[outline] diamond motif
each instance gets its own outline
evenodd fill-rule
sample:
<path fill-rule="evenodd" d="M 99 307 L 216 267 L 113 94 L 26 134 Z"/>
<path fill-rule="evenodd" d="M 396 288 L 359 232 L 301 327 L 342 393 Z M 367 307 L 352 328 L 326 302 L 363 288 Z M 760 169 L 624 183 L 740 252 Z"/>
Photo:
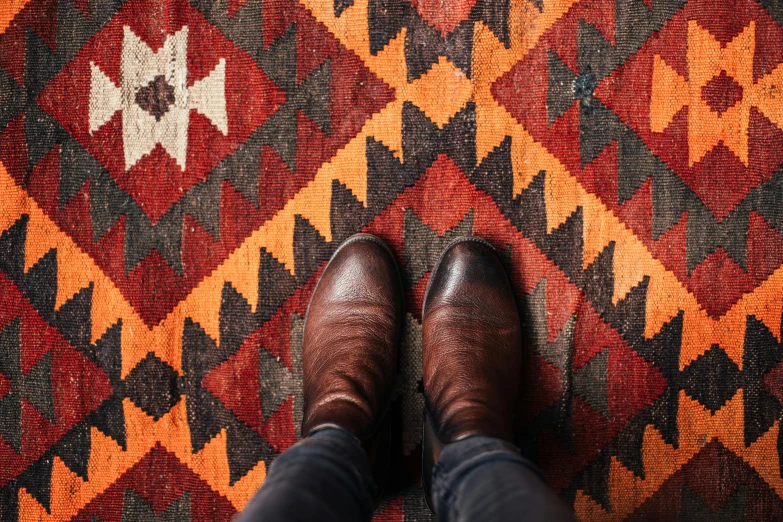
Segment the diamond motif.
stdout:
<path fill-rule="evenodd" d="M 171 12 L 179 13 L 165 33 L 153 34 L 147 28 L 160 26 L 153 18 L 158 9 L 152 0 L 135 0 L 124 5 L 110 23 L 100 30 L 39 96 L 39 104 L 76 138 L 106 168 L 122 189 L 134 199 L 154 224 L 193 186 L 204 178 L 217 163 L 230 153 L 270 116 L 284 99 L 282 92 L 245 53 L 208 23 L 200 13 L 181 0 L 169 0 Z M 150 82 L 165 97 L 148 100 Z"/>
<path fill-rule="evenodd" d="M 683 389 L 692 397 L 708 408 L 714 413 L 718 410 L 730 399 L 734 396 L 740 385 L 740 371 L 736 364 L 727 356 L 724 350 L 717 346 L 713 346 L 710 350 L 701 355 L 683 370 Z"/>
<path fill-rule="evenodd" d="M 136 93 L 135 102 L 143 109 L 155 117 L 156 121 L 160 121 L 161 117 L 169 110 L 169 107 L 175 103 L 175 99 L 174 88 L 169 85 L 163 75 L 158 75 L 146 86 L 139 89 Z"/>
<path fill-rule="evenodd" d="M 173 368 L 152 353 L 150 353 L 132 369 L 125 380 L 127 397 L 144 411 L 157 420 L 172 408 L 180 399 L 178 383 L 178 374 Z"/>
<path fill-rule="evenodd" d="M 635 15 L 623 12 L 622 26 L 607 27 L 608 13 L 586 8 L 587 2 L 577 4 L 543 35 L 528 54 L 492 85 L 492 94 L 527 131 L 565 166 L 586 190 L 597 195 L 683 283 L 712 317 L 721 317 L 743 295 L 765 280 L 783 260 L 776 246 L 755 251 L 758 255 L 746 256 L 752 245 L 768 242 L 777 246 L 777 233 L 764 220 L 776 227 L 776 212 L 763 207 L 763 216 L 753 215 L 754 205 L 776 199 L 777 183 L 773 177 L 783 163 L 783 118 L 778 95 L 782 71 L 780 49 L 770 43 L 783 40 L 783 30 L 760 5 L 750 0 L 731 2 L 732 22 L 728 25 L 711 0 L 694 0 L 687 3 L 661 5 L 657 25 L 648 27 L 653 37 L 639 38 L 631 48 L 620 37 L 636 36 Z M 538 71 L 546 71 L 547 81 L 542 83 Z M 723 289 L 718 298 L 714 291 L 716 283 Z"/>
<path fill-rule="evenodd" d="M 780 58 L 767 46 L 757 46 L 758 35 L 770 33 L 780 37 L 783 31 L 761 7 L 745 0 L 738 1 L 737 11 L 744 15 L 733 34 L 713 33 L 703 27 L 715 27 L 715 14 L 708 6 L 711 2 L 700 0 L 689 4 L 664 26 L 658 38 L 648 40 L 637 53 L 597 87 L 596 96 L 614 110 L 704 203 L 718 220 L 722 220 L 758 185 L 769 179 L 783 161 L 779 146 L 770 147 L 770 142 L 783 143 L 783 122 L 774 85 L 778 83 L 779 68 L 771 72 L 756 71 L 754 63 L 779 62 Z M 627 81 L 629 77 L 646 78 L 644 83 Z M 670 143 L 685 142 L 688 147 L 671 147 Z M 685 48 L 675 42 L 687 42 Z"/>
<path fill-rule="evenodd" d="M 727 75 L 725 70 L 722 70 L 720 74 L 714 77 L 706 84 L 702 87 L 701 94 L 702 99 L 708 104 L 710 108 L 720 114 L 722 114 L 735 105 L 742 99 L 743 89 L 734 79 Z"/>
<path fill-rule="evenodd" d="M 284 25 L 241 39 L 230 39 L 210 23 L 221 24 L 184 0 L 129 0 L 46 85 L 36 99 L 45 112 L 67 131 L 58 130 L 59 142 L 37 160 L 35 179 L 40 181 L 27 189 L 46 211 L 105 271 L 149 326 L 158 323 L 197 284 L 316 175 L 317 170 L 360 131 L 368 117 L 394 99 L 394 93 L 302 7 L 294 3 L 281 4 L 278 14 L 266 13 Z M 151 30 L 150 17 L 161 9 L 176 14 L 164 31 Z M 20 184 L 29 176 L 27 162 L 6 162 L 10 173 Z M 53 202 L 42 188 L 57 178 L 60 198 Z M 0 133 L 0 150 L 6 153 L 16 134 Z M 159 77 L 175 90 L 173 103 L 168 95 Z M 298 56 L 309 57 L 296 67 L 285 68 Z M 148 97 L 154 85 L 159 97 Z"/>

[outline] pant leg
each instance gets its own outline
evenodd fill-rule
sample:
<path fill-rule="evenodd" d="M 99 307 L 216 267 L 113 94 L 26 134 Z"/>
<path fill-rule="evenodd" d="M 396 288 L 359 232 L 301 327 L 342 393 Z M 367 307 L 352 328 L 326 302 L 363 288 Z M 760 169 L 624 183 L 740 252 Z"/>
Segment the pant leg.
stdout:
<path fill-rule="evenodd" d="M 334 522 L 362 522 L 371 520 L 374 509 L 373 500 L 376 490 L 366 453 L 352 435 L 342 429 L 328 428 L 316 432 L 299 442 L 281 455 L 271 465 L 265 481 L 243 511 L 234 520 L 238 522 L 309 522 L 313 521 Z"/>
<path fill-rule="evenodd" d="M 433 470 L 432 485 L 432 495 L 439 522 L 452 522 L 485 521 L 489 522 L 524 521 L 558 522 L 575 520 L 573 513 L 551 490 L 544 482 L 537 467 L 530 461 L 522 457 L 514 446 L 498 439 L 481 436 L 473 436 L 445 446 Z"/>

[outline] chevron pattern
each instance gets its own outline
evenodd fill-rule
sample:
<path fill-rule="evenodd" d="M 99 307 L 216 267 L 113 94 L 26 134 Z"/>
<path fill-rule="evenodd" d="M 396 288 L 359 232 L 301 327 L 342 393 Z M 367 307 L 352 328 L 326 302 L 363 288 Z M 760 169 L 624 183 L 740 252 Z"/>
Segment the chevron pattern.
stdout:
<path fill-rule="evenodd" d="M 525 327 L 525 361 L 516 441 L 581 520 L 775 520 L 783 517 L 781 460 L 783 405 L 783 104 L 783 7 L 775 0 L 120 0 L 8 0 L 0 5 L 0 417 L 0 521 L 230 520 L 262 485 L 269 464 L 297 440 L 302 414 L 301 355 L 305 309 L 321 270 L 339 243 L 359 230 L 375 234 L 390 244 L 403 271 L 408 306 L 394 406 L 399 469 L 376 521 L 431 520 L 417 484 L 421 421 L 421 306 L 427 282 L 442 246 L 458 235 L 477 234 L 497 246 L 511 275 Z"/>

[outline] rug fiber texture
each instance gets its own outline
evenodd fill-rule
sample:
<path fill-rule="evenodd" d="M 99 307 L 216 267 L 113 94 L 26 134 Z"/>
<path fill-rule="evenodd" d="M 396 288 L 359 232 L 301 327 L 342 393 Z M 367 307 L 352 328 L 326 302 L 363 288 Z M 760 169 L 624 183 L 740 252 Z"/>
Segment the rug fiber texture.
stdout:
<path fill-rule="evenodd" d="M 498 248 L 513 282 L 526 337 L 516 442 L 541 468 L 546 481 L 582 520 L 782 520 L 783 514 L 781 463 L 783 403 L 783 2 L 771 0 L 1 0 L 0 5 L 0 521 L 228 521 L 263 483 L 269 464 L 296 441 L 302 416 L 301 365 L 304 313 L 317 277 L 336 246 L 355 232 L 366 231 L 388 241 L 403 271 L 408 308 L 394 403 L 395 484 L 375 516 L 380 521 L 431 520 L 418 485 L 421 421 L 421 304 L 432 268 L 443 246 L 459 235 L 480 235 Z"/>

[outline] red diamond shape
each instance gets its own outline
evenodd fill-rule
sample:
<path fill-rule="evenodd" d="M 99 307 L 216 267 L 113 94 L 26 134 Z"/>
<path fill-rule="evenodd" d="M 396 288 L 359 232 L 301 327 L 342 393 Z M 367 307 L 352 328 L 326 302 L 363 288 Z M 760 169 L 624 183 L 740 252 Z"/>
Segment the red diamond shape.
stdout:
<path fill-rule="evenodd" d="M 713 110 L 721 114 L 736 104 L 742 99 L 743 89 L 734 79 L 727 75 L 726 71 L 721 71 L 721 73 L 712 78 L 709 82 L 702 87 L 701 96 L 710 107 Z"/>
<path fill-rule="evenodd" d="M 97 33 L 40 95 L 38 101 L 41 107 L 55 118 L 89 151 L 103 164 L 118 183 L 139 205 L 154 223 L 192 186 L 203 179 L 218 162 L 230 153 L 270 116 L 285 99 L 284 93 L 272 83 L 250 57 L 225 37 L 184 0 L 167 0 L 165 12 L 170 13 L 163 28 L 159 19 L 160 3 L 149 0 L 133 0 L 125 5 L 106 26 Z M 181 30 L 186 30 L 186 59 L 176 62 L 187 68 L 187 88 L 191 89 L 221 67 L 225 67 L 223 92 L 209 92 L 211 103 L 224 103 L 227 126 L 223 129 L 207 116 L 192 107 L 183 118 L 189 120 L 183 126 L 153 131 L 162 135 L 174 133 L 187 142 L 183 165 L 172 158 L 172 151 L 162 146 L 165 139 L 155 133 L 145 154 L 127 164 L 127 150 L 140 146 L 140 134 L 154 132 L 141 120 L 126 120 L 126 113 L 130 113 L 139 92 L 135 92 L 130 107 L 108 95 L 98 99 L 102 92 L 130 88 L 123 84 L 123 77 L 132 75 L 140 66 L 127 56 L 133 49 L 148 47 L 150 53 L 161 53 L 164 45 L 173 41 Z M 108 111 L 105 123 L 98 126 L 90 122 L 99 111 Z M 135 37 L 143 42 L 132 47 Z M 135 125 L 143 128 L 134 134 Z"/>
<path fill-rule="evenodd" d="M 615 32 L 612 28 L 602 29 L 600 23 L 613 19 L 611 14 L 598 15 L 599 9 L 611 7 L 611 2 L 581 2 L 573 7 L 541 37 L 535 47 L 492 86 L 493 96 L 542 144 L 577 178 L 585 189 L 594 194 L 644 241 L 653 255 L 678 277 L 709 314 L 717 318 L 769 276 L 783 261 L 778 249 L 779 235 L 758 216 L 751 216 L 751 228 L 747 237 L 748 267 L 741 267 L 720 248 L 692 271 L 687 270 L 686 212 L 681 222 L 659 237 L 652 236 L 653 205 L 667 205 L 666 201 L 652 201 L 652 182 L 648 179 L 630 200 L 619 202 L 618 187 L 621 182 L 618 166 L 622 152 L 618 141 L 613 141 L 588 164 L 582 165 L 580 151 L 580 106 L 575 103 L 552 122 L 547 111 L 549 62 L 554 54 L 576 75 L 579 71 L 577 33 L 582 20 L 599 28 L 608 41 Z M 689 109 L 687 105 L 676 114 L 663 132 L 653 132 L 651 125 L 651 103 L 655 62 L 661 60 L 684 78 L 688 79 L 687 48 L 689 21 L 696 21 L 720 42 L 730 41 L 753 21 L 758 35 L 753 62 L 754 79 L 767 74 L 780 65 L 783 56 L 775 43 L 783 39 L 783 30 L 758 3 L 748 0 L 731 1 L 732 17 L 723 16 L 713 0 L 691 0 L 621 65 L 598 83 L 594 97 L 616 114 L 672 172 L 679 177 L 720 223 L 754 190 L 770 178 L 783 164 L 783 131 L 755 107 L 750 107 L 748 127 L 748 163 L 744 163 L 721 141 L 693 165 L 689 165 L 688 128 Z M 705 100 L 717 111 L 732 106 L 744 95 L 729 75 L 719 74 L 701 91 Z M 763 244 L 766 237 L 774 247 L 750 247 Z M 715 288 L 721 288 L 720 296 L 716 297 Z"/>
<path fill-rule="evenodd" d="M 289 101 L 248 55 L 221 34 L 184 0 L 129 0 L 114 17 L 41 92 L 38 102 L 105 166 L 120 187 L 134 199 L 154 223 L 197 182 L 208 176 L 213 167 L 267 120 L 279 104 Z M 97 241 L 93 235 L 91 212 L 106 212 L 92 206 L 96 183 L 88 181 L 67 203 L 58 199 L 60 179 L 60 146 L 55 146 L 29 173 L 26 159 L 25 114 L 21 114 L 0 132 L 0 154 L 10 173 L 57 224 L 90 254 L 149 326 L 157 324 L 208 274 L 315 176 L 319 168 L 360 131 L 367 119 L 394 99 L 394 91 L 365 67 L 360 58 L 346 48 L 297 2 L 265 2 L 262 37 L 265 49 L 292 27 L 296 32 L 297 84 L 306 80 L 328 61 L 331 74 L 327 81 L 329 126 L 326 132 L 302 110 L 293 113 L 295 134 L 296 170 L 292 173 L 275 148 L 264 146 L 260 154 L 260 165 L 251 172 L 246 164 L 233 165 L 245 175 L 258 176 L 258 192 L 256 204 L 229 181 L 223 181 L 213 206 L 200 211 L 215 213 L 221 234 L 217 237 L 187 212 L 184 216 L 180 240 L 181 270 L 175 270 L 155 248 L 135 266 L 127 272 L 124 265 L 128 221 L 123 215 Z M 226 63 L 226 109 L 229 135 L 225 136 L 213 121 L 197 110 L 190 111 L 187 158 L 184 172 L 167 149 L 159 144 L 125 171 L 121 111 L 117 111 L 107 122 L 90 134 L 89 106 L 92 73 L 90 62 L 116 86 L 121 84 L 120 57 L 126 24 L 147 47 L 157 52 L 178 28 L 188 26 L 188 87 L 212 74 L 222 58 Z M 162 10 L 167 13 L 165 28 L 153 13 Z"/>
<path fill-rule="evenodd" d="M 185 465 L 173 454 L 169 452 L 158 443 L 137 463 L 85 506 L 72 520 L 80 522 L 90 522 L 97 519 L 119 521 L 129 516 L 126 498 L 127 490 L 131 491 L 152 510 L 153 514 L 159 516 L 176 501 L 187 500 L 191 521 L 229 521 L 236 513 L 236 509 L 225 496 L 218 493 Z"/>

